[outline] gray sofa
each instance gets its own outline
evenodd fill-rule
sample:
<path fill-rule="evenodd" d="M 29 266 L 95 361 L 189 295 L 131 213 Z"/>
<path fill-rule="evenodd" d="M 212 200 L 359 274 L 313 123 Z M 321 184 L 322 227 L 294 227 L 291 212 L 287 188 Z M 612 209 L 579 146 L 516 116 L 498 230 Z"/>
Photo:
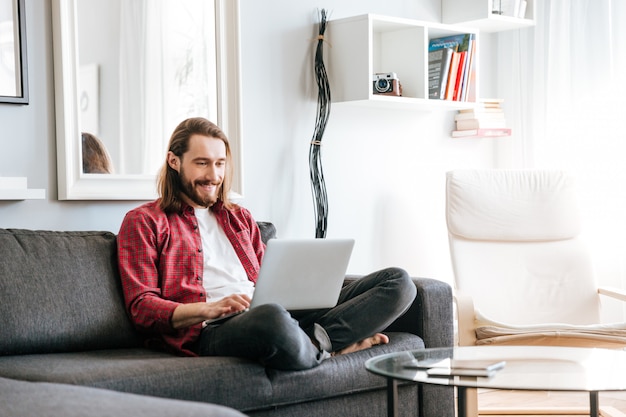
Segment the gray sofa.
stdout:
<path fill-rule="evenodd" d="M 74 409 L 90 403 L 120 411 L 109 414 L 80 414 L 88 416 L 149 414 L 153 416 L 186 415 L 242 415 L 228 407 L 250 416 L 386 416 L 386 380 L 364 370 L 364 363 L 368 358 L 389 352 L 428 347 L 449 347 L 453 344 L 452 297 L 450 286 L 434 279 L 413 278 L 419 292 L 411 309 L 387 330 L 391 340 L 389 344 L 347 355 L 340 355 L 327 360 L 320 366 L 306 371 L 288 372 L 266 369 L 257 362 L 231 357 L 179 357 L 146 348 L 125 314 L 116 261 L 116 236 L 109 232 L 67 232 L 0 229 L 0 403 L 9 407 L 11 416 L 30 415 L 73 415 L 52 412 L 52 407 Z M 400 384 L 399 396 L 400 416 L 454 417 L 453 388 Z M 270 223 L 259 223 L 265 240 L 275 236 L 275 230 Z M 36 401 L 50 396 L 55 401 Z M 49 404 L 51 413 L 43 412 Z"/>
<path fill-rule="evenodd" d="M 173 400 L 123 393 L 107 390 L 62 384 L 39 382 L 29 382 L 0 378 L 0 417 L 14 417 L 18 416 L 39 417 L 245 417 L 245 415 L 235 410 L 221 406 L 196 402 Z"/>

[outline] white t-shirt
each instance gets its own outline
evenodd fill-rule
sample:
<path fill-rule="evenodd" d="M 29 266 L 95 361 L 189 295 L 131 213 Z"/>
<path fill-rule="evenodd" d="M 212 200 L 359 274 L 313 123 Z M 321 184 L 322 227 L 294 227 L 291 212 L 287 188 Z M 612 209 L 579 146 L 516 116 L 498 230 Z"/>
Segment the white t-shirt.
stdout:
<path fill-rule="evenodd" d="M 249 279 L 233 247 L 222 228 L 218 224 L 214 214 L 207 208 L 203 209 L 195 208 L 195 214 L 198 220 L 202 243 L 204 263 L 203 274 L 203 282 L 207 295 L 207 301 L 213 302 L 232 294 L 248 294 L 251 298 L 254 291 L 254 285 Z"/>

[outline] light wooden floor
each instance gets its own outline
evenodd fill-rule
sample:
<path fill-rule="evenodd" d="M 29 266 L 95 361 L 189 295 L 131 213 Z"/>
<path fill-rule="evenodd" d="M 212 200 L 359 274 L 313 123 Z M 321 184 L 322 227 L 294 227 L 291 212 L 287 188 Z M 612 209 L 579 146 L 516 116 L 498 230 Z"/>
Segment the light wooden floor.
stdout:
<path fill-rule="evenodd" d="M 585 393 L 575 393 L 532 391 L 481 390 L 479 390 L 479 408 L 484 407 L 517 407 L 521 406 L 534 407 L 588 407 L 589 403 L 589 395 Z M 599 394 L 599 398 L 600 408 L 604 407 L 612 407 L 626 415 L 626 392 L 605 392 Z M 566 414 L 558 417 L 580 417 L 580 415 Z M 494 415 L 492 414 L 488 417 L 511 417 L 511 415 Z M 534 417 L 543 417 L 546 415 L 536 416 Z"/>

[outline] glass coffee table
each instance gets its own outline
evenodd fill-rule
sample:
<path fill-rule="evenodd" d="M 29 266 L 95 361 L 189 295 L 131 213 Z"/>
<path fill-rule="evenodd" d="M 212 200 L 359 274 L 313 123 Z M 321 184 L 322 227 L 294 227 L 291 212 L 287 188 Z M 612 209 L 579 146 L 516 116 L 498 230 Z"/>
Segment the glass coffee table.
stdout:
<path fill-rule="evenodd" d="M 509 390 L 568 391 L 588 392 L 590 397 L 590 417 L 599 417 L 599 391 L 626 391 L 626 351 L 606 349 L 532 346 L 472 346 L 470 347 L 440 348 L 398 352 L 379 356 L 369 359 L 365 365 L 368 371 L 387 378 L 388 388 L 388 416 L 397 416 L 397 389 L 399 381 L 412 381 L 418 383 L 457 387 L 457 398 L 458 416 L 468 416 L 467 388 L 484 388 Z M 505 362 L 505 366 L 489 377 L 446 375 L 430 375 L 425 368 L 416 369 L 407 365 L 417 360 L 418 365 L 424 361 L 436 361 L 445 359 Z"/>

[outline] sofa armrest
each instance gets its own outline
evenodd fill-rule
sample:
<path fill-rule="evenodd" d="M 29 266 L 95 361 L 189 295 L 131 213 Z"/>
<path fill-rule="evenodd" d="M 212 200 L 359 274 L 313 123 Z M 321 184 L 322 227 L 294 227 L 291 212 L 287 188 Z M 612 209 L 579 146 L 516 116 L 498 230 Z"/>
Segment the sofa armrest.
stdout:
<path fill-rule="evenodd" d="M 429 278 L 419 278 L 413 277 L 412 279 L 417 288 L 417 295 L 409 310 L 388 327 L 385 331 L 398 332 L 407 332 L 415 334 L 422 338 L 426 348 L 445 347 L 453 347 L 454 342 L 453 329 L 453 298 L 451 286 L 444 282 Z M 347 283 L 359 278 L 359 275 L 347 275 L 345 282 Z"/>

